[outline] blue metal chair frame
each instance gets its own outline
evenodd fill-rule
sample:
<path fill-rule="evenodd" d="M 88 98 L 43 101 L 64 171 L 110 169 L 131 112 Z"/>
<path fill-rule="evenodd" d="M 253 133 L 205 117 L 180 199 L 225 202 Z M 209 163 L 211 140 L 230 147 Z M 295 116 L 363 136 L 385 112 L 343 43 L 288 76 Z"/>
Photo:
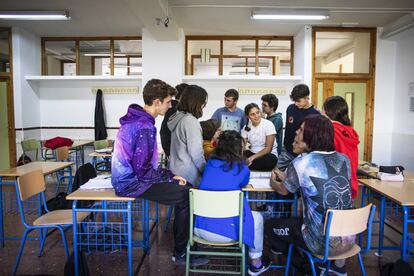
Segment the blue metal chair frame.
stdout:
<path fill-rule="evenodd" d="M 22 223 L 26 229 L 21 240 L 21 243 L 16 260 L 13 271 L 13 275 L 16 275 L 17 270 L 25 244 L 28 235 L 31 231 L 36 230 L 40 230 L 40 246 L 38 255 L 39 257 L 42 255 L 45 239 L 46 241 L 47 233 L 49 228 L 54 228 L 58 229 L 61 235 L 64 246 L 66 257 L 69 257 L 69 253 L 65 234 L 65 230 L 69 229 L 73 225 L 58 225 L 60 224 L 52 225 L 41 225 L 37 226 L 33 225 L 29 225 L 26 221 L 25 217 L 25 213 L 23 205 L 23 201 L 20 198 L 18 191 L 18 187 L 16 184 L 16 192 L 17 200 L 20 212 L 21 218 Z M 47 208 L 45 196 L 44 192 L 38 193 L 39 199 L 39 211 L 43 207 L 46 212 L 50 212 Z"/>
<path fill-rule="evenodd" d="M 324 275 L 328 275 L 331 262 L 328 258 L 329 258 L 329 246 L 330 230 L 332 219 L 333 214 L 328 209 L 327 216 L 327 221 L 325 227 L 325 243 L 324 256 L 322 259 L 315 256 L 309 251 L 297 246 L 295 246 L 298 250 L 304 253 L 308 258 L 311 264 L 312 275 L 316 276 L 315 265 L 317 262 L 322 264 L 327 263 L 327 268 Z M 372 205 L 369 216 L 368 220 L 367 231 L 367 245 L 365 249 L 357 253 L 362 275 L 366 275 L 365 269 L 363 263 L 361 254 L 364 254 L 370 250 L 371 240 L 372 223 L 375 212 L 376 206 Z M 292 252 L 294 245 L 290 243 L 289 247 L 287 259 L 287 264 L 284 276 L 289 276 L 289 271 L 290 263 Z"/>
<path fill-rule="evenodd" d="M 373 223 L 379 223 L 378 247 L 371 247 L 378 250 L 374 255 L 382 256 L 384 250 L 396 250 L 400 251 L 402 260 L 407 261 L 408 257 L 412 257 L 414 254 L 410 253 L 414 250 L 414 241 L 411 236 L 413 236 L 414 233 L 410 233 L 408 227 L 409 223 L 414 223 L 414 216 L 410 214 L 410 210 L 414 208 L 407 206 L 401 206 L 389 200 L 383 195 L 376 193 L 372 191 L 367 187 L 363 186 L 361 198 L 361 207 L 365 207 L 367 200 L 372 197 L 379 197 L 380 203 L 379 216 L 379 220 L 374 220 Z M 403 220 L 403 229 L 402 233 L 394 227 L 391 228 L 402 235 L 401 244 L 398 246 L 385 246 L 383 241 L 385 225 L 385 218 L 387 211 L 392 216 L 402 216 Z M 359 243 L 362 248 L 362 238 L 360 234 L 359 239 Z"/>
<path fill-rule="evenodd" d="M 291 203 L 293 206 L 293 214 L 296 218 L 298 215 L 298 198 L 297 193 L 295 193 L 293 198 L 291 199 L 256 199 L 250 198 L 249 193 L 249 191 L 244 191 L 245 196 L 248 202 L 251 203 L 257 202 L 262 203 Z M 286 269 L 286 265 L 277 265 L 273 264 L 269 267 L 272 269 Z"/>

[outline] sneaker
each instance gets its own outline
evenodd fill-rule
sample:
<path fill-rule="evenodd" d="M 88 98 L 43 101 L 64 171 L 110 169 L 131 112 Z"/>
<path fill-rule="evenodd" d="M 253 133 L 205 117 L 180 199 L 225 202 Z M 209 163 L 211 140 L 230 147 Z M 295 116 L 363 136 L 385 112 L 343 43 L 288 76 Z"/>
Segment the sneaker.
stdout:
<path fill-rule="evenodd" d="M 186 264 L 186 252 L 179 254 L 174 253 L 172 257 L 172 261 L 175 265 L 180 266 L 185 266 Z M 190 265 L 195 267 L 197 266 L 206 265 L 209 261 L 209 259 L 205 257 L 199 256 L 192 256 L 190 260 L 191 264 Z"/>
<path fill-rule="evenodd" d="M 347 276 L 346 265 L 345 265 L 341 267 L 336 266 L 334 261 L 332 261 L 328 273 L 328 275 L 345 276 Z M 324 265 L 320 265 L 317 267 L 321 270 L 320 275 L 324 275 L 327 268 L 327 264 L 322 264 Z"/>
<path fill-rule="evenodd" d="M 270 268 L 271 263 L 269 259 L 265 258 L 263 258 L 261 267 L 258 267 L 258 268 L 250 264 L 249 266 L 248 273 L 248 274 L 253 276 L 258 275 L 266 271 Z"/>

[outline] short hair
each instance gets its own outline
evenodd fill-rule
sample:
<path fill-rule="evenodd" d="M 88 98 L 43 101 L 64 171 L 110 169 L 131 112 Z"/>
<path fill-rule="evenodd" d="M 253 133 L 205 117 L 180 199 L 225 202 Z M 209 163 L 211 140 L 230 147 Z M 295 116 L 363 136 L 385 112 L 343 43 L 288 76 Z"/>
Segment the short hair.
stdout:
<path fill-rule="evenodd" d="M 308 86 L 304 84 L 297 84 L 292 90 L 290 97 L 292 101 L 297 101 L 310 95 L 310 92 Z"/>
<path fill-rule="evenodd" d="M 335 151 L 334 140 L 334 129 L 331 121 L 326 117 L 322 115 L 318 114 L 314 114 L 308 116 L 304 118 L 301 124 L 304 124 L 303 139 L 310 151 Z"/>
<path fill-rule="evenodd" d="M 182 83 L 176 86 L 175 87 L 177 91 L 177 94 L 175 95 L 175 99 L 178 100 L 180 99 L 182 94 L 184 91 L 189 85 L 186 83 Z"/>
<path fill-rule="evenodd" d="M 233 166 L 237 165 L 240 172 L 245 161 L 243 155 L 242 151 L 243 147 L 243 141 L 242 137 L 238 131 L 232 130 L 226 130 L 221 133 L 218 139 L 217 145 L 209 159 L 216 159 L 224 161 L 226 163 L 222 167 L 224 171 L 228 171 L 232 170 Z"/>
<path fill-rule="evenodd" d="M 154 100 L 159 99 L 162 103 L 166 97 L 170 96 L 170 93 L 171 89 L 175 89 L 163 81 L 158 79 L 150 79 L 146 84 L 143 90 L 143 96 L 144 102 L 145 104 L 150 106 L 152 105 Z"/>
<path fill-rule="evenodd" d="M 343 124 L 343 125 L 347 125 L 349 126 L 351 125 L 351 121 L 348 114 L 349 113 L 348 106 L 348 105 L 344 98 L 343 98 L 339 96 L 331 96 L 326 99 L 323 105 L 323 109 L 328 117 L 333 121 L 337 121 Z"/>
<path fill-rule="evenodd" d="M 210 120 L 202 121 L 200 123 L 202 130 L 203 141 L 204 140 L 211 140 L 219 127 L 219 123 L 217 120 L 213 119 L 208 119 Z"/>
<path fill-rule="evenodd" d="M 225 93 L 225 97 L 232 97 L 234 101 L 238 101 L 239 97 L 239 94 L 237 90 L 235 89 L 228 89 Z"/>
<path fill-rule="evenodd" d="M 205 89 L 199 86 L 195 85 L 189 85 L 184 91 L 181 96 L 180 100 L 177 106 L 177 110 L 192 114 L 194 117 L 198 118 L 202 117 L 203 113 L 203 106 L 207 100 L 207 93 Z"/>
<path fill-rule="evenodd" d="M 278 102 L 279 104 L 278 98 L 273 94 L 266 94 L 261 97 L 261 100 L 268 103 L 269 105 L 269 107 L 271 107 L 276 111 L 278 107 Z"/>

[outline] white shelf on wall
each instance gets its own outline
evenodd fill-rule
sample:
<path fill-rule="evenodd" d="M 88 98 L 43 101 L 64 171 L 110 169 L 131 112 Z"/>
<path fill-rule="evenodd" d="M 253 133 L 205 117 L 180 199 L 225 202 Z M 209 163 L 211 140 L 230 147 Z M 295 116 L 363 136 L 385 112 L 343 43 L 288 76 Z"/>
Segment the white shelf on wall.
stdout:
<path fill-rule="evenodd" d="M 56 81 L 70 81 L 68 82 L 77 81 L 141 81 L 143 77 L 134 75 L 135 76 L 24 76 L 27 81 L 41 82 Z"/>
<path fill-rule="evenodd" d="M 184 82 L 204 81 L 211 82 L 216 82 L 216 81 L 220 82 L 233 81 L 260 82 L 291 82 L 298 83 L 302 81 L 302 76 L 290 76 L 286 75 L 272 76 L 241 75 L 239 76 L 193 76 L 187 75 L 182 78 Z"/>

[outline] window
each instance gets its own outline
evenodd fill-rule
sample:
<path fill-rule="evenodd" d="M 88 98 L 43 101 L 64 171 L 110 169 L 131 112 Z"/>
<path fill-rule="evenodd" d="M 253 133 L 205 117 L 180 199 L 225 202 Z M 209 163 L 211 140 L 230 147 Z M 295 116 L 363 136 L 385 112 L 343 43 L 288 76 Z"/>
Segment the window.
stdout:
<path fill-rule="evenodd" d="M 98 76 L 113 75 L 119 76 L 132 75 L 141 75 L 142 71 L 142 45 L 140 37 L 99 37 L 77 38 L 70 38 L 48 37 L 42 39 L 42 75 L 94 75 Z"/>
<path fill-rule="evenodd" d="M 186 36 L 186 50 L 185 69 L 186 75 L 210 76 L 219 75 L 291 75 L 293 71 L 293 60 L 292 56 L 293 42 L 293 37 L 271 37 L 229 36 Z"/>
<path fill-rule="evenodd" d="M 323 31 L 319 32 L 316 32 L 315 49 L 315 73 L 356 73 L 369 74 L 370 58 L 370 48 L 371 32 L 332 32 Z"/>

